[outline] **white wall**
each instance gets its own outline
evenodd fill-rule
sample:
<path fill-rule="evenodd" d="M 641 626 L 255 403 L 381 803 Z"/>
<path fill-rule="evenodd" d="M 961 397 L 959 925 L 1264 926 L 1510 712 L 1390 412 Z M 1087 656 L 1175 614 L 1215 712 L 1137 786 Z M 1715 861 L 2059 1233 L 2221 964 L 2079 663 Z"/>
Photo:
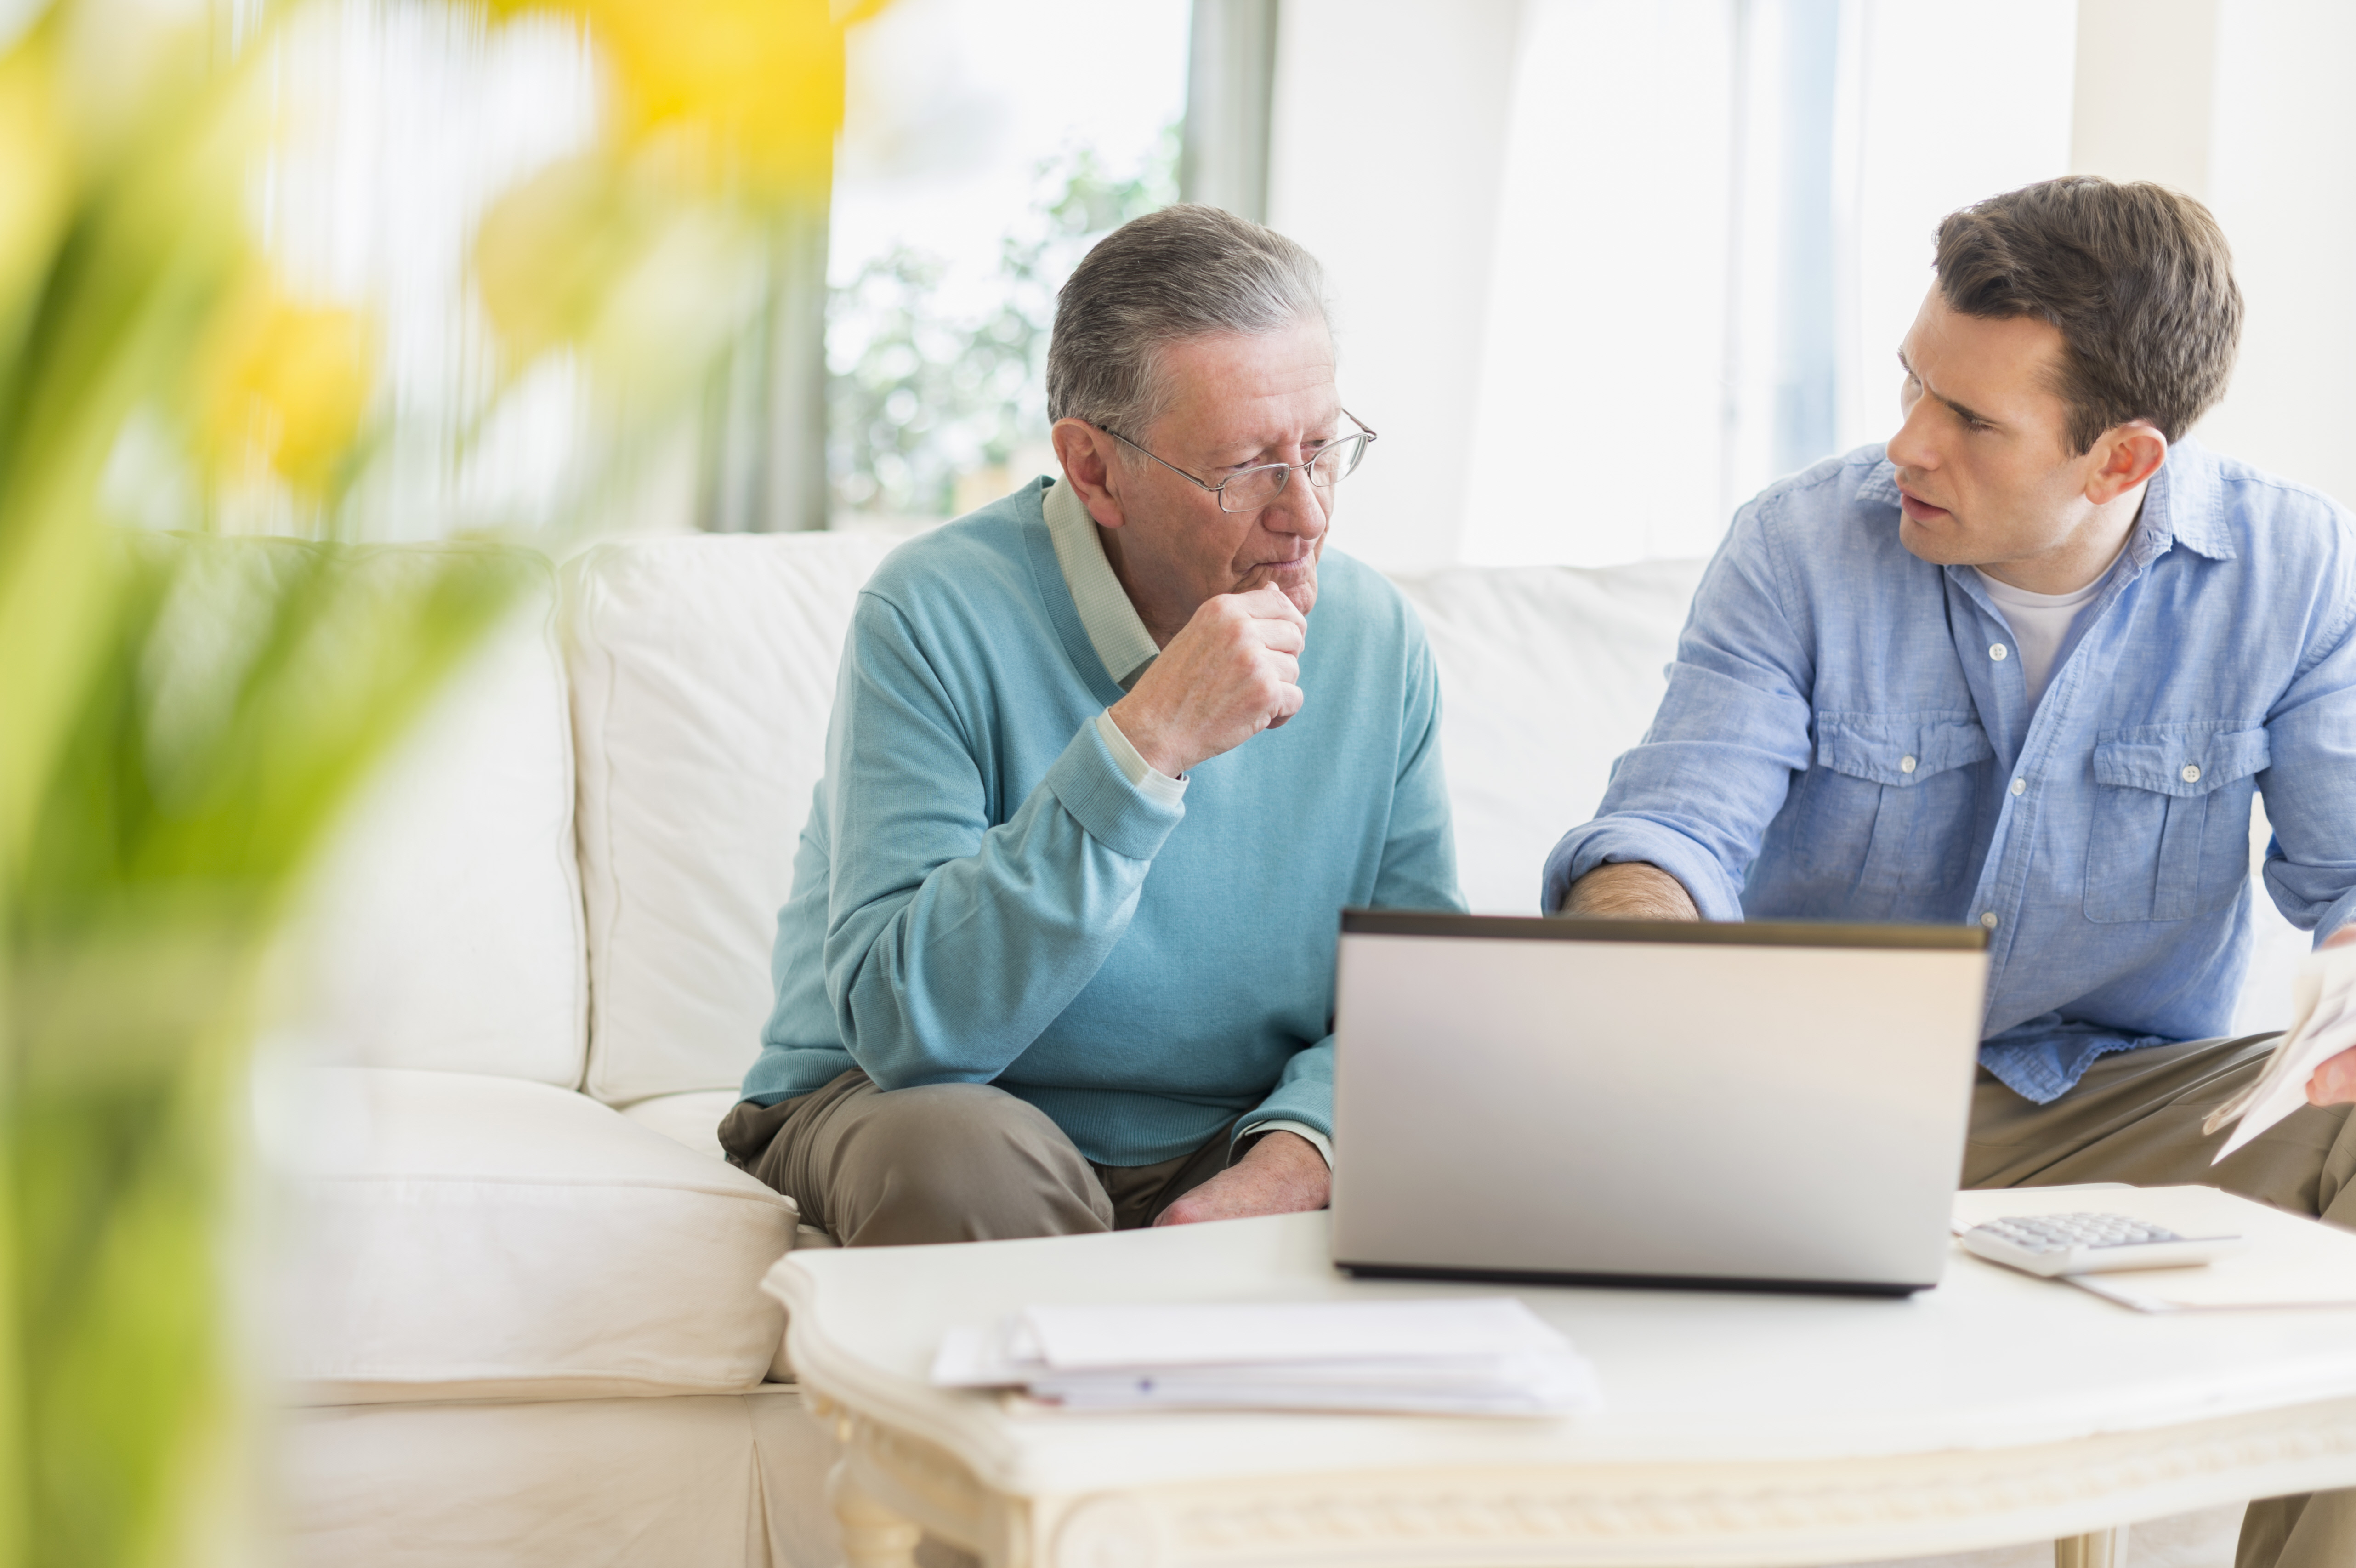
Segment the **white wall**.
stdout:
<path fill-rule="evenodd" d="M 1498 219 L 1491 249 L 1485 328 L 1461 347 L 1479 356 L 1476 456 L 1464 494 L 1461 557 L 1472 562 L 1590 561 L 1700 553 L 1719 529 L 1715 455 L 1723 400 L 1718 368 L 1725 347 L 1733 38 L 1726 0 L 1530 0 L 1522 17 Z"/>
<path fill-rule="evenodd" d="M 1473 412 L 1518 7 L 1515 0 L 1286 0 L 1280 10 L 1269 220 L 1323 260 L 1337 308 L 1343 401 L 1382 437 L 1342 494 L 1335 542 L 1387 568 L 1441 565 L 1457 558 L 1467 472 L 1478 448 Z"/>
<path fill-rule="evenodd" d="M 1839 427 L 1843 448 L 1886 439 L 1895 427 L 1899 375 L 1894 354 L 1930 286 L 1936 226 L 1943 216 L 1975 200 L 2069 172 L 2072 145 L 2072 80 L 2079 33 L 2066 0 L 1866 0 L 1859 7 L 1859 118 L 1849 248 L 1856 271 L 1843 357 Z"/>
<path fill-rule="evenodd" d="M 2347 367 L 2356 357 L 2356 301 L 2348 285 L 2348 258 L 2356 249 L 2356 102 L 2345 86 L 2356 60 L 2356 8 L 2340 0 L 2083 0 L 2072 169 L 2117 178 L 2156 180 L 2206 201 L 2232 244 L 2247 311 L 2243 350 L 2229 394 L 2196 432 L 2207 445 L 2347 500 L 2356 500 L 2356 454 L 2345 435 L 2356 403 Z"/>
<path fill-rule="evenodd" d="M 2213 73 L 2218 31 L 2218 0 L 2078 0 L 2079 58 L 2074 84 L 2072 171 L 2119 180 L 2152 180 L 2197 196 L 2207 189 L 2211 145 Z"/>
<path fill-rule="evenodd" d="M 2356 445 L 2349 437 L 2356 405 L 2356 295 L 2350 283 L 2356 242 L 2356 99 L 2348 83 L 2356 65 L 2356 7 L 2342 0 L 2219 0 L 2207 199 L 2232 244 L 2247 312 L 2243 349 L 2230 394 L 2198 430 L 2210 446 L 2356 505 Z"/>

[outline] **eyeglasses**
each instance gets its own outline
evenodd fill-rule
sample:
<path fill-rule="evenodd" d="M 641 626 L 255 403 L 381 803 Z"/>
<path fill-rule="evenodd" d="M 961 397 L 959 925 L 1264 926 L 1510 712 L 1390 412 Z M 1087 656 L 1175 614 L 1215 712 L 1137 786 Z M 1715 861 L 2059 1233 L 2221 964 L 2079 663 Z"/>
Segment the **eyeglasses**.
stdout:
<path fill-rule="evenodd" d="M 1205 481 L 1107 426 L 1097 427 L 1215 496 L 1223 512 L 1255 512 L 1276 501 L 1294 470 L 1307 470 L 1312 485 L 1329 489 L 1354 471 L 1377 435 L 1343 409 L 1344 415 L 1360 427 L 1357 433 L 1329 443 L 1301 465 L 1268 464 L 1243 469 L 1215 486 Z"/>

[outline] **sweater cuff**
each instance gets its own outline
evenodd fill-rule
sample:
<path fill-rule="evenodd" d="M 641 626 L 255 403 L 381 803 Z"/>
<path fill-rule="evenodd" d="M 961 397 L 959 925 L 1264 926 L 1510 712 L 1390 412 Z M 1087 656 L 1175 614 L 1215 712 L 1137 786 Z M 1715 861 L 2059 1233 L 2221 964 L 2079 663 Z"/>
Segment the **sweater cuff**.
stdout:
<path fill-rule="evenodd" d="M 1097 716 L 1097 727 L 1113 758 L 1131 785 L 1160 803 L 1175 805 L 1183 800 L 1188 780 L 1183 777 L 1174 779 L 1160 771 L 1143 758 L 1107 709 Z"/>
<path fill-rule="evenodd" d="M 1237 1144 L 1273 1132 L 1290 1133 L 1309 1143 L 1322 1156 L 1330 1170 L 1333 1163 L 1332 1144 L 1326 1134 L 1303 1122 L 1287 1119 L 1277 1119 L 1254 1123 L 1238 1129 L 1235 1140 Z"/>
<path fill-rule="evenodd" d="M 1128 780 L 1096 723 L 1087 722 L 1049 770 L 1044 784 L 1066 811 L 1094 839 L 1118 854 L 1133 860 L 1150 861 L 1184 815 L 1182 802 L 1158 800 Z"/>

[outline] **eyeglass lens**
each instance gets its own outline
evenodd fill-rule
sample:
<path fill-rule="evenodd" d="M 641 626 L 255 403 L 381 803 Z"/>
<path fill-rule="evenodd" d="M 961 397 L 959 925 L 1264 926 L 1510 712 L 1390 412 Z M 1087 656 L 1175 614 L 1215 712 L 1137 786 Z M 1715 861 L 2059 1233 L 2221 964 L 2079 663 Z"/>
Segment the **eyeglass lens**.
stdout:
<path fill-rule="evenodd" d="M 1253 511 L 1273 502 L 1288 480 L 1290 470 L 1283 465 L 1270 465 L 1248 470 L 1233 477 L 1217 491 L 1222 509 L 1230 511 Z M 1369 437 L 1358 434 L 1337 441 L 1321 450 L 1309 463 L 1307 470 L 1314 485 L 1329 489 L 1354 471 L 1363 456 Z"/>

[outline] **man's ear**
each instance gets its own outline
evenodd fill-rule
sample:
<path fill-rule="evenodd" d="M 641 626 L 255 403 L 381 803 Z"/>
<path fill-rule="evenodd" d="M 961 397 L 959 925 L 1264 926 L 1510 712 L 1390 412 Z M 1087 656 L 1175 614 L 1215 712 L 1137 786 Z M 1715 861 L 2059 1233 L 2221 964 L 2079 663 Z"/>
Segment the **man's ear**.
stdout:
<path fill-rule="evenodd" d="M 2091 475 L 2085 491 L 2086 499 L 2097 505 L 2105 504 L 2148 480 L 2163 466 L 2169 445 L 2166 437 L 2150 423 L 2139 420 L 2107 430 L 2098 440 L 2094 455 L 2099 459 Z"/>
<path fill-rule="evenodd" d="M 1067 418 L 1056 422 L 1051 429 L 1051 440 L 1066 478 L 1099 527 L 1117 530 L 1126 522 L 1125 511 L 1118 489 L 1121 478 L 1113 436 L 1079 419 Z"/>

